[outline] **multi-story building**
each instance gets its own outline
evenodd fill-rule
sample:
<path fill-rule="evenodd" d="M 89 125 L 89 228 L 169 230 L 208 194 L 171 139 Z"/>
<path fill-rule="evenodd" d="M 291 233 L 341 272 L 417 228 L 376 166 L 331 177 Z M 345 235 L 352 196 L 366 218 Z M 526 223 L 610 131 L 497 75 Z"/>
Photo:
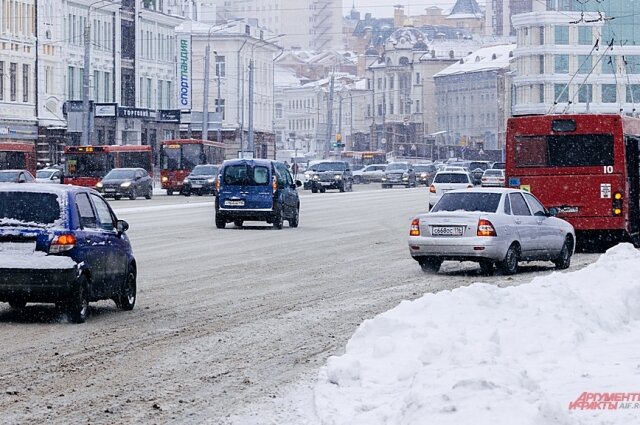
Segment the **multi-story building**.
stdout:
<path fill-rule="evenodd" d="M 534 0 L 489 0 L 486 2 L 485 17 L 485 26 L 487 35 L 502 36 L 516 36 L 516 31 L 511 22 L 513 16 L 517 14 L 531 12 L 534 10 Z"/>

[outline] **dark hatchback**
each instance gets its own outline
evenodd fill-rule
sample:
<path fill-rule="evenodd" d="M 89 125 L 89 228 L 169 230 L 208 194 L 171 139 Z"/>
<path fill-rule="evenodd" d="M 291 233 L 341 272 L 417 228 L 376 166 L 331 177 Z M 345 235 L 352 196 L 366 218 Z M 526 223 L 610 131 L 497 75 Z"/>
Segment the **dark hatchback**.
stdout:
<path fill-rule="evenodd" d="M 185 196 L 189 196 L 193 193 L 199 195 L 210 194 L 215 195 L 216 191 L 216 185 L 215 183 L 220 167 L 219 165 L 214 165 L 204 164 L 204 165 L 196 165 L 189 175 L 183 180 L 182 192 Z"/>
<path fill-rule="evenodd" d="M 106 174 L 96 186 L 97 190 L 106 197 L 112 197 L 117 200 L 125 196 L 134 201 L 139 196 L 143 196 L 147 199 L 151 199 L 153 194 L 153 183 L 151 178 L 146 170 L 141 168 L 114 168 Z"/>
<path fill-rule="evenodd" d="M 18 185 L 0 184 L 0 302 L 7 302 L 14 308 L 23 309 L 28 302 L 53 303 L 65 310 L 70 321 L 81 324 L 89 315 L 89 302 L 111 298 L 122 310 L 132 310 L 136 300 L 137 265 L 126 232 L 128 223 L 118 219 L 106 201 L 93 189 L 75 186 L 30 184 Z"/>
<path fill-rule="evenodd" d="M 303 184 L 299 181 L 293 179 L 288 169 L 282 162 L 262 159 L 239 159 L 225 161 L 222 166 L 220 175 L 217 181 L 218 186 L 215 201 L 215 223 L 217 228 L 224 228 L 228 222 L 232 222 L 238 227 L 243 226 L 244 221 L 265 221 L 280 230 L 283 226 L 283 220 L 287 220 L 290 227 L 298 227 L 300 206 L 299 196 L 296 189 Z"/>

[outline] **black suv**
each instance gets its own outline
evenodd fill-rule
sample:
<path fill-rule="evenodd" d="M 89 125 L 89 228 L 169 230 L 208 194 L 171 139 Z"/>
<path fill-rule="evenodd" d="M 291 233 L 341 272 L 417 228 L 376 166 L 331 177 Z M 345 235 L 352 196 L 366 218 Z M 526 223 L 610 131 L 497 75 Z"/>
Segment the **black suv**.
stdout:
<path fill-rule="evenodd" d="M 316 193 L 319 191 L 323 193 L 328 189 L 337 189 L 341 192 L 350 191 L 353 189 L 353 176 L 348 162 L 344 161 L 325 161 L 317 164 L 315 172 L 311 175 L 311 189 L 312 193 Z"/>
<path fill-rule="evenodd" d="M 182 194 L 189 197 L 193 192 L 199 196 L 205 194 L 211 194 L 215 196 L 216 192 L 216 185 L 215 181 L 218 175 L 220 167 L 216 165 L 204 164 L 195 166 L 189 175 L 183 180 Z"/>
<path fill-rule="evenodd" d="M 408 188 L 413 187 L 417 185 L 415 172 L 412 165 L 407 162 L 394 162 L 387 165 L 382 180 L 382 188 L 389 188 L 395 185 L 402 185 Z"/>

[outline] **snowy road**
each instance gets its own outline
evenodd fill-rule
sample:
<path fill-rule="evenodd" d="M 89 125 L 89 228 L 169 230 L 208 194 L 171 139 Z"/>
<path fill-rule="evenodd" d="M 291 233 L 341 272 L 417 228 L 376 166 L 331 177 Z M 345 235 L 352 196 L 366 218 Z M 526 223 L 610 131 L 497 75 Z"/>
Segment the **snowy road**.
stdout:
<path fill-rule="evenodd" d="M 425 208 L 426 188 L 381 190 L 369 185 L 357 187 L 354 193 L 302 194 L 300 228 L 277 231 L 257 223 L 246 228 L 214 229 L 212 197 L 157 196 L 152 200 L 111 202 L 119 216 L 131 224 L 129 233 L 139 265 L 138 304 L 132 312 L 119 312 L 111 301 L 92 304 L 92 315 L 84 325 L 68 325 L 57 310 L 47 305 L 28 306 L 25 313 L 17 313 L 4 304 L 0 306 L 0 354 L 3 360 L 0 375 L 0 412 L 5 423 L 143 423 L 229 423 L 233 414 L 250 411 L 253 405 L 264 405 L 286 385 L 315 374 L 329 355 L 339 353 L 360 322 L 398 304 L 402 299 L 414 299 L 427 292 L 445 290 L 483 280 L 474 263 L 445 263 L 437 276 L 425 275 L 409 256 L 406 243 L 410 218 Z M 512 285 L 530 281 L 533 276 L 552 272 L 551 263 L 524 265 L 518 275 L 491 278 L 500 285 Z M 574 270 L 594 261 L 598 254 L 576 254 L 572 264 Z"/>

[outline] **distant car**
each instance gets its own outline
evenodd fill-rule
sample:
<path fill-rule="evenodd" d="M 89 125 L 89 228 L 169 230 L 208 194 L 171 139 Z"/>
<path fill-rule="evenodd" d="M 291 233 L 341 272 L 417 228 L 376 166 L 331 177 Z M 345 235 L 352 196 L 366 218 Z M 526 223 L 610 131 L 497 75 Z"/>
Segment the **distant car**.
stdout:
<path fill-rule="evenodd" d="M 35 178 L 37 182 L 42 183 L 60 184 L 64 183 L 64 179 L 62 170 L 55 168 L 45 168 L 37 171 Z"/>
<path fill-rule="evenodd" d="M 402 185 L 408 188 L 417 186 L 416 175 L 413 169 L 413 166 L 407 162 L 394 162 L 387 165 L 384 176 L 382 179 L 382 188 L 389 188 L 395 185 Z"/>
<path fill-rule="evenodd" d="M 473 184 L 472 178 L 468 172 L 457 170 L 452 171 L 441 171 L 436 174 L 429 188 L 428 201 L 429 210 L 430 210 L 442 196 L 446 192 L 457 189 L 472 188 Z"/>
<path fill-rule="evenodd" d="M 321 161 L 311 161 L 303 173 L 303 189 L 306 190 L 310 190 L 311 188 L 311 184 L 312 178 L 316 170 L 317 166 Z"/>
<path fill-rule="evenodd" d="M 182 194 L 189 197 L 193 192 L 199 196 L 206 194 L 210 194 L 215 195 L 215 188 L 216 186 L 215 181 L 218 175 L 220 166 L 207 164 L 205 165 L 199 165 L 195 166 L 189 175 L 183 180 Z"/>
<path fill-rule="evenodd" d="M 502 169 L 487 169 L 483 174 L 481 178 L 481 185 L 484 187 L 505 187 L 505 171 Z"/>
<path fill-rule="evenodd" d="M 0 302 L 8 302 L 13 308 L 22 309 L 28 302 L 53 303 L 65 309 L 70 321 L 80 323 L 85 321 L 89 313 L 89 302 L 111 298 L 123 310 L 132 310 L 136 300 L 137 266 L 126 231 L 129 227 L 127 222 L 118 219 L 106 201 L 94 190 L 84 187 L 61 185 L 27 184 L 21 185 L 0 184 Z"/>
<path fill-rule="evenodd" d="M 147 199 L 151 199 L 153 194 L 153 183 L 151 178 L 146 170 L 141 168 L 114 168 L 106 174 L 96 186 L 96 190 L 106 197 L 112 197 L 117 200 L 125 196 L 134 201 L 139 196 L 143 196 Z"/>
<path fill-rule="evenodd" d="M 313 194 L 319 192 L 323 193 L 327 190 L 336 189 L 341 192 L 350 191 L 353 189 L 353 178 L 349 163 L 345 161 L 333 161 L 329 160 L 318 163 L 311 179 L 311 190 Z"/>
<path fill-rule="evenodd" d="M 290 227 L 298 227 L 299 223 L 300 203 L 298 194 L 296 189 L 303 184 L 298 180 L 294 180 L 283 162 L 260 159 L 237 159 L 226 161 L 222 164 L 219 177 L 216 182 L 217 186 L 217 192 L 215 200 L 215 226 L 220 229 L 225 228 L 227 223 L 232 222 L 238 227 L 242 227 L 245 221 L 265 221 L 277 229 L 282 229 L 284 220 L 288 221 Z"/>
<path fill-rule="evenodd" d="M 494 162 L 491 167 L 493 169 L 505 169 L 506 167 L 506 166 L 505 162 Z"/>
<path fill-rule="evenodd" d="M 353 171 L 353 183 L 355 184 L 376 182 L 380 182 L 384 174 L 387 164 L 370 164 L 359 170 Z"/>
<path fill-rule="evenodd" d="M 426 185 L 430 185 L 434 177 L 437 172 L 437 167 L 433 164 L 415 164 L 413 167 L 416 177 L 417 183 Z"/>
<path fill-rule="evenodd" d="M 475 188 L 467 190 L 454 190 L 444 194 L 430 212 L 419 215 L 412 220 L 408 244 L 411 257 L 418 262 L 424 271 L 437 272 L 444 260 L 479 262 L 483 274 L 492 274 L 496 264 L 507 275 L 517 273 L 519 261 L 532 261 L 545 260 L 552 261 L 559 270 L 569 268 L 576 241 L 574 227 L 564 220 L 553 216 L 555 211 L 548 212 L 530 192 L 517 189 L 497 188 Z"/>
<path fill-rule="evenodd" d="M 18 169 L 14 169 L 12 170 L 0 170 L 0 183 L 32 183 L 36 182 L 36 181 L 32 174 L 28 170 Z"/>

